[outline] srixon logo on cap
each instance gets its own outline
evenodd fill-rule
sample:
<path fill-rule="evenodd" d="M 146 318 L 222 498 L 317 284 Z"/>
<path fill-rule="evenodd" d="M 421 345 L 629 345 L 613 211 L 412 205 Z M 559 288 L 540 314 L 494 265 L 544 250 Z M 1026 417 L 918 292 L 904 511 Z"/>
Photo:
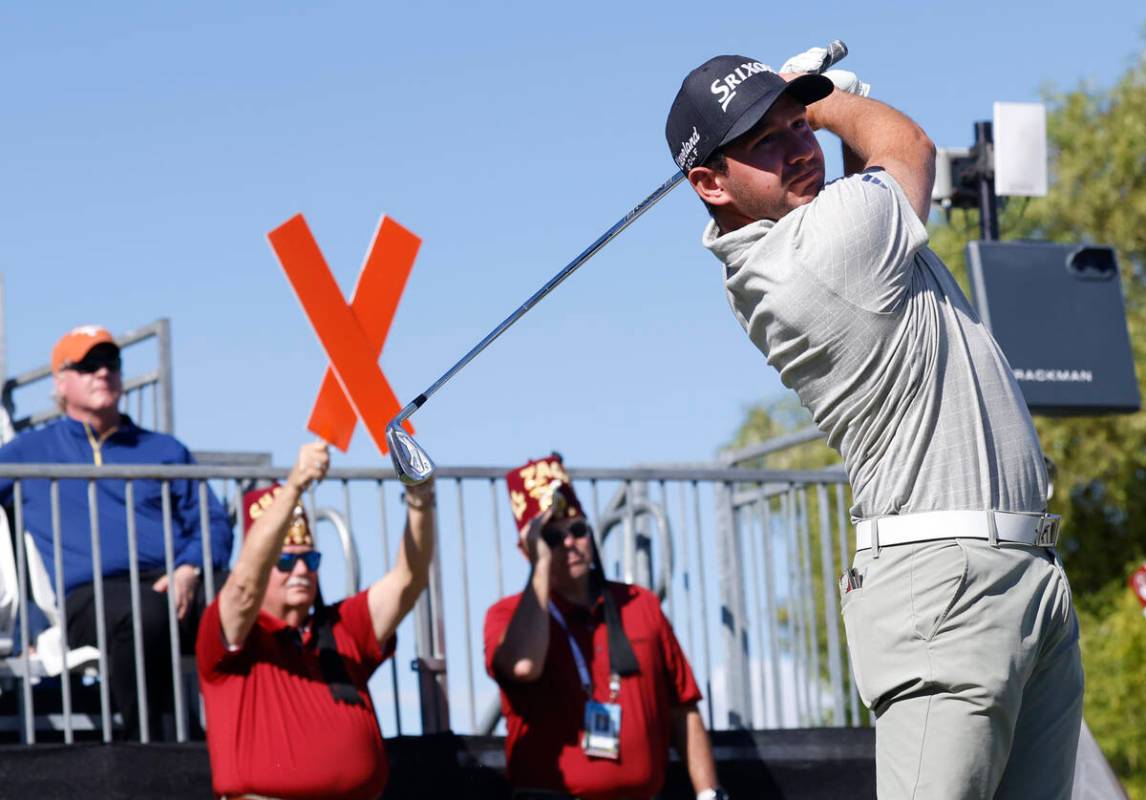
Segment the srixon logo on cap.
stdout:
<path fill-rule="evenodd" d="M 751 76 L 762 72 L 771 71 L 768 67 L 757 61 L 743 63 L 722 79 L 715 80 L 711 85 L 710 90 L 712 94 L 716 95 L 721 105 L 722 111 L 726 111 L 729 104 L 736 93 L 734 88 Z"/>

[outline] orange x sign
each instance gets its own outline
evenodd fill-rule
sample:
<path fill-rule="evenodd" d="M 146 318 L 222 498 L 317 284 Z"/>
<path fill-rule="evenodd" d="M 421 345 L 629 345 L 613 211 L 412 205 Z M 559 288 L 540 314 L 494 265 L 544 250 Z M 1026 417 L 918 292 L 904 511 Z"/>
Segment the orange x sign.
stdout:
<path fill-rule="evenodd" d="M 269 233 L 268 238 L 332 365 L 327 369 L 307 427 L 317 435 L 344 451 L 349 447 L 356 421 L 360 417 L 381 453 L 388 452 L 385 433 L 388 421 L 398 414 L 401 405 L 377 363 L 421 240 L 395 221 L 382 217 L 369 249 L 348 307 L 301 213 Z M 412 434 L 414 429 L 407 421 L 403 426 Z"/>

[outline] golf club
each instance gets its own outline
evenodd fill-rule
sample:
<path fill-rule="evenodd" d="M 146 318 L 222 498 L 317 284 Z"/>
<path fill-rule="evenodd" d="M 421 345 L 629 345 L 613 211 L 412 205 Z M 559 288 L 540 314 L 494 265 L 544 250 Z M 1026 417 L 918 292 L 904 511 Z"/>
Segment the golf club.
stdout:
<path fill-rule="evenodd" d="M 615 237 L 658 202 L 684 179 L 684 172 L 678 171 L 606 231 L 587 248 L 564 267 L 487 335 L 428 388 L 405 406 L 387 426 L 386 436 L 394 468 L 400 480 L 407 485 L 418 485 L 432 477 L 435 467 L 428 455 L 413 438 L 402 429 L 401 424 L 420 408 L 447 382 L 526 313 Z M 817 72 L 823 72 L 846 56 L 848 52 L 846 45 L 840 40 L 833 40 L 827 47 L 823 62 Z"/>

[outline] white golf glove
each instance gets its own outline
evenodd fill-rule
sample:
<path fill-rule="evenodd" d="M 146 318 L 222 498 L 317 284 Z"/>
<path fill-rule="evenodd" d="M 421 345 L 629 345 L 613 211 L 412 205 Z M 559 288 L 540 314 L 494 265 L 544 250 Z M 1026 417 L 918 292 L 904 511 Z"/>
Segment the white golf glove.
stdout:
<path fill-rule="evenodd" d="M 808 73 L 818 71 L 822 65 L 827 54 L 827 49 L 820 47 L 815 47 L 788 59 L 780 69 L 781 73 Z M 831 80 L 836 87 L 842 91 L 866 97 L 870 94 L 870 84 L 860 81 L 856 74 L 848 70 L 832 69 L 823 74 Z"/>

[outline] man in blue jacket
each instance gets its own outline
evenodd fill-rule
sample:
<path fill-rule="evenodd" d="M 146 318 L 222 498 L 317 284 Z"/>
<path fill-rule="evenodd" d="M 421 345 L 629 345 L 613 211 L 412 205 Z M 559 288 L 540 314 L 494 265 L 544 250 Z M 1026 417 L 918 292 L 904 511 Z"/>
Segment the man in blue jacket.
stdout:
<path fill-rule="evenodd" d="M 198 481 L 170 480 L 170 516 L 174 569 L 169 583 L 166 570 L 162 481 L 132 480 L 133 507 L 127 507 L 125 480 L 97 481 L 96 492 L 110 687 L 114 706 L 122 713 L 130 738 L 140 733 L 132 622 L 128 514 L 133 514 L 138 556 L 140 610 L 150 729 L 154 736 L 162 731 L 162 714 L 172 709 L 172 681 L 168 623 L 168 594 L 173 597 L 180 626 L 180 642 L 192 653 L 199 613 L 204 606 L 201 576 L 204 560 L 204 538 L 209 538 L 211 559 L 217 571 L 229 562 L 233 534 L 223 507 L 208 488 L 208 531 L 201 531 Z M 189 450 L 174 437 L 138 427 L 118 406 L 123 393 L 120 350 L 109 331 L 96 325 L 72 329 L 54 347 L 51 360 L 57 401 L 64 416 L 41 428 L 24 433 L 0 449 L 0 463 L 135 464 L 193 464 Z M 87 480 L 60 480 L 58 485 L 59 533 L 69 646 L 97 645 L 91 521 Z M 21 480 L 23 524 L 35 541 L 52 580 L 56 586 L 51 481 Z M 0 503 L 10 506 L 14 501 L 14 480 L 0 478 Z"/>

